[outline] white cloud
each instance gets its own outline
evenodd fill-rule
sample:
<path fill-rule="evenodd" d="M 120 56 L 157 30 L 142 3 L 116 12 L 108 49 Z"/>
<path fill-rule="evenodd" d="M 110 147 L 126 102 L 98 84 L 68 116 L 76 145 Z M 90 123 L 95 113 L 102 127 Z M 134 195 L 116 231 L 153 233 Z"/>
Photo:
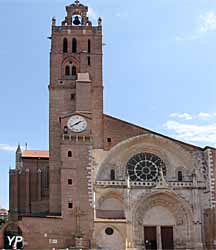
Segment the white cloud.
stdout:
<path fill-rule="evenodd" d="M 97 21 L 97 17 L 96 13 L 93 8 L 89 7 L 88 10 L 88 15 L 90 19 L 91 22 L 91 18 L 93 21 Z"/>
<path fill-rule="evenodd" d="M 191 115 L 187 113 L 172 113 L 168 116 L 172 117 L 179 118 L 187 120 L 191 120 L 193 118 L 192 115 Z"/>
<path fill-rule="evenodd" d="M 175 40 L 178 41 L 191 41 L 200 39 L 202 37 L 199 35 L 190 35 L 186 36 L 176 36 Z"/>
<path fill-rule="evenodd" d="M 204 125 L 190 124 L 181 123 L 174 121 L 167 121 L 163 126 L 167 129 L 174 132 L 174 136 L 179 139 L 191 142 L 204 143 L 216 145 L 216 123 Z"/>
<path fill-rule="evenodd" d="M 6 144 L 0 144 L 0 151 L 6 151 L 11 152 L 15 152 L 17 148 L 17 146 L 14 146 Z"/>
<path fill-rule="evenodd" d="M 211 118 L 215 115 L 213 114 L 212 114 L 204 112 L 201 112 L 196 116 L 201 119 L 206 119 Z"/>
<path fill-rule="evenodd" d="M 198 114 L 182 113 L 173 113 L 169 114 L 169 117 L 174 118 L 188 120 L 197 119 L 195 120 L 200 120 L 215 119 L 216 117 L 216 113 L 200 112 Z"/>
<path fill-rule="evenodd" d="M 200 16 L 201 22 L 201 24 L 200 31 L 205 33 L 211 31 L 216 31 L 216 12 L 212 11 L 210 11 L 206 13 L 205 14 Z"/>
<path fill-rule="evenodd" d="M 216 31 L 216 12 L 212 11 L 209 11 L 204 14 L 199 16 L 199 25 L 195 30 L 190 33 L 192 34 L 181 35 L 177 35 L 175 38 L 176 41 L 191 41 L 201 39 L 205 33 Z"/>

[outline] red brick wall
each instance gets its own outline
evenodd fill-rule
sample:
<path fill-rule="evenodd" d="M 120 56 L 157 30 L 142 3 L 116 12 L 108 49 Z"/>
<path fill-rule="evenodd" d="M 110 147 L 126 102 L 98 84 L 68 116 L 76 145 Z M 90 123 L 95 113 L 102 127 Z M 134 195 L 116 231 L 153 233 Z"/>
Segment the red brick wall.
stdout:
<path fill-rule="evenodd" d="M 22 170 L 11 170 L 10 173 L 10 216 L 15 216 L 17 211 L 20 214 L 26 214 L 43 213 L 48 212 L 48 198 L 49 200 L 48 191 L 49 187 L 44 185 L 44 181 L 39 183 L 38 173 L 39 174 L 38 170 L 41 170 L 41 175 L 43 176 L 47 173 L 48 175 L 48 166 L 49 162 L 48 159 L 27 158 L 23 158 L 23 166 Z M 39 192 L 41 192 L 41 198 L 43 202 L 40 201 L 39 198 L 40 197 Z"/>
<path fill-rule="evenodd" d="M 91 130 L 93 137 L 93 143 L 96 148 L 103 148 L 103 101 L 102 74 L 102 33 L 101 28 L 97 27 L 87 26 L 85 28 L 77 26 L 52 26 L 52 40 L 50 74 L 50 84 L 49 88 L 50 92 L 49 127 L 50 162 L 49 166 L 50 176 L 50 192 L 49 209 L 52 214 L 61 213 L 61 201 L 62 199 L 60 179 L 61 181 L 61 150 L 60 145 L 62 141 L 61 135 L 62 131 L 60 125 L 59 119 L 66 114 L 71 114 L 76 111 L 90 111 L 92 120 L 91 125 Z M 84 73 L 89 72 L 91 83 L 81 87 L 80 83 L 79 83 L 74 80 L 64 76 L 64 66 L 67 64 L 77 66 L 77 73 Z M 77 53 L 72 53 L 72 39 L 77 38 Z M 63 54 L 63 41 L 66 37 L 68 41 L 68 52 Z M 87 55 L 88 45 L 88 39 L 91 39 L 91 53 Z M 75 103 L 70 100 L 71 93 L 76 94 Z M 89 67 L 86 60 L 89 55 L 91 58 L 91 64 Z"/>
<path fill-rule="evenodd" d="M 93 223 L 93 210 L 90 206 L 88 191 L 88 185 L 87 174 L 88 176 L 87 168 L 89 161 L 89 146 L 80 144 L 72 145 L 63 144 L 61 147 L 62 168 L 61 169 L 61 189 L 62 195 L 61 206 L 62 216 L 67 220 L 72 220 L 71 227 L 71 234 L 75 233 L 76 229 L 76 224 L 75 209 L 79 207 L 84 215 L 84 220 L 82 221 L 81 228 L 82 232 L 87 236 L 91 238 Z M 68 203 L 71 201 L 73 204 L 73 209 L 68 208 Z M 68 186 L 68 179 L 72 179 L 73 184 Z M 72 151 L 72 157 L 68 157 L 68 150 Z"/>
<path fill-rule="evenodd" d="M 216 248 L 216 244 L 214 244 L 214 240 L 216 239 L 216 223 L 215 225 L 216 217 L 216 212 L 215 208 L 213 209 L 206 209 L 204 215 L 204 233 L 207 250 L 214 250 Z"/>
<path fill-rule="evenodd" d="M 148 133 L 152 133 L 156 134 L 158 133 L 149 130 L 130 123 L 108 115 L 103 114 L 105 115 L 103 117 L 104 121 L 104 146 L 105 150 L 109 150 L 110 149 L 117 144 L 122 141 L 135 136 Z M 192 152 L 202 148 L 182 142 L 175 140 L 178 143 L 187 150 Z M 106 140 L 111 137 L 111 143 L 110 143 Z M 161 135 L 162 136 L 166 137 L 167 136 Z"/>
<path fill-rule="evenodd" d="M 108 150 L 115 145 L 122 141 L 131 137 L 147 133 L 149 132 L 143 128 L 139 127 L 134 125 L 115 118 L 107 115 L 104 115 L 104 146 L 105 150 Z M 108 142 L 107 138 L 111 138 L 111 143 Z"/>

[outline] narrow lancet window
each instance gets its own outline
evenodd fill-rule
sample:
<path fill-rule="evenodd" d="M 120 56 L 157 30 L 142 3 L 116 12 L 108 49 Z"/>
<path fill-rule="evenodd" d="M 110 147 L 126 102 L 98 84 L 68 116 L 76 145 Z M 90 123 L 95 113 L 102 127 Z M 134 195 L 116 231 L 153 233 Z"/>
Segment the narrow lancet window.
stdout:
<path fill-rule="evenodd" d="M 67 65 L 65 68 L 65 75 L 68 76 L 70 75 L 70 67 Z"/>
<path fill-rule="evenodd" d="M 115 170 L 112 169 L 110 173 L 111 180 L 115 180 Z"/>
<path fill-rule="evenodd" d="M 92 40 L 88 39 L 88 53 L 91 53 L 91 41 Z"/>
<path fill-rule="evenodd" d="M 72 53 L 77 53 L 77 42 L 76 38 L 73 38 L 72 43 Z"/>
<path fill-rule="evenodd" d="M 183 180 L 183 176 L 182 171 L 178 171 L 178 181 L 182 182 L 181 181 Z"/>
<path fill-rule="evenodd" d="M 72 79 L 76 79 L 77 72 L 76 71 L 76 67 L 74 65 L 72 68 Z"/>
<path fill-rule="evenodd" d="M 67 38 L 64 38 L 63 43 L 63 52 L 66 53 L 68 52 L 68 43 Z"/>

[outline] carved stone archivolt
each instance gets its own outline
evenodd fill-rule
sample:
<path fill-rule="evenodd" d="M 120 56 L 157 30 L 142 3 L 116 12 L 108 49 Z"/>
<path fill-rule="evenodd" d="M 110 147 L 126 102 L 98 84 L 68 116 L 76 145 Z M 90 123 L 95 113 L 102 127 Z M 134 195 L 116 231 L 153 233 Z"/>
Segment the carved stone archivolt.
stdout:
<path fill-rule="evenodd" d="M 197 178 L 200 180 L 206 179 L 207 177 L 207 166 L 204 156 L 203 152 L 197 151 L 195 152 L 194 152 L 192 156 L 193 160 L 193 164 L 194 168 L 193 169 L 193 173 L 195 173 Z"/>
<path fill-rule="evenodd" d="M 181 239 L 182 242 L 188 242 L 189 245 L 193 240 L 194 236 L 192 220 L 193 220 L 192 210 L 185 200 L 177 196 L 174 192 L 170 191 L 166 191 L 164 192 L 156 192 L 152 194 L 147 195 L 138 200 L 131 212 L 132 213 L 132 217 L 133 239 L 134 245 L 142 245 L 144 238 L 144 220 L 143 222 L 146 212 L 155 207 L 163 207 L 167 209 L 173 216 L 175 218 L 174 233 L 175 240 Z"/>
<path fill-rule="evenodd" d="M 191 164 L 192 158 L 191 154 L 178 144 L 171 140 L 160 136 L 156 136 L 152 134 L 144 134 L 146 135 L 141 135 L 130 138 L 118 144 L 111 149 L 107 155 L 99 165 L 96 180 L 104 179 L 103 178 L 106 173 L 107 169 L 109 169 L 114 166 L 116 170 L 120 167 L 122 169 L 118 169 L 119 175 L 124 178 L 126 174 L 126 166 L 129 159 L 134 155 L 140 153 L 145 152 L 157 155 L 158 157 L 162 159 L 165 164 L 167 168 L 167 176 L 175 176 L 175 169 L 179 166 L 183 166 L 188 170 L 192 168 Z"/>
<path fill-rule="evenodd" d="M 111 198 L 118 200 L 123 206 L 123 193 L 121 192 L 109 190 L 105 192 L 103 192 L 97 195 L 97 201 L 96 203 L 99 208 L 103 202 L 108 199 L 112 199 Z"/>

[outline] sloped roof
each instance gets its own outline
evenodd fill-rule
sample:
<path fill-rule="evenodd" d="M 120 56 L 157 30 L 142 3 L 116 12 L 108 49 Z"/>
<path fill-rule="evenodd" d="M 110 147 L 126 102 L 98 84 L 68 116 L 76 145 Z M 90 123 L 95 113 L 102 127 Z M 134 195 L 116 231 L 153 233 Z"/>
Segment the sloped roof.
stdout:
<path fill-rule="evenodd" d="M 108 114 L 104 114 L 104 117 L 114 120 L 118 122 L 126 124 L 131 127 L 143 130 L 143 132 L 147 132 L 155 134 L 171 140 L 175 141 L 175 142 L 184 146 L 191 149 L 196 149 L 205 150 L 208 148 L 215 150 L 216 150 L 216 148 L 207 146 L 203 148 L 199 146 L 194 145 L 189 143 L 184 142 L 170 137 L 156 132 L 131 123 L 120 119 L 109 115 Z M 44 158 L 48 159 L 49 157 L 49 151 L 35 150 L 24 150 L 22 153 L 22 157 L 25 158 Z"/>
<path fill-rule="evenodd" d="M 26 150 L 22 152 L 22 157 L 27 158 L 49 158 L 49 151 L 33 150 Z"/>
<path fill-rule="evenodd" d="M 185 147 L 189 149 L 195 149 L 204 150 L 209 147 L 202 148 L 202 147 L 192 144 L 182 141 L 176 139 L 169 136 L 164 135 L 160 133 L 154 131 L 147 128 L 142 127 L 138 125 L 128 122 L 112 116 L 107 114 L 103 114 L 105 115 L 103 116 L 113 120 L 126 124 L 129 126 L 143 130 L 143 132 L 148 132 L 165 138 L 176 142 L 176 143 L 180 144 Z M 215 148 L 211 148 L 214 149 L 215 151 Z"/>

